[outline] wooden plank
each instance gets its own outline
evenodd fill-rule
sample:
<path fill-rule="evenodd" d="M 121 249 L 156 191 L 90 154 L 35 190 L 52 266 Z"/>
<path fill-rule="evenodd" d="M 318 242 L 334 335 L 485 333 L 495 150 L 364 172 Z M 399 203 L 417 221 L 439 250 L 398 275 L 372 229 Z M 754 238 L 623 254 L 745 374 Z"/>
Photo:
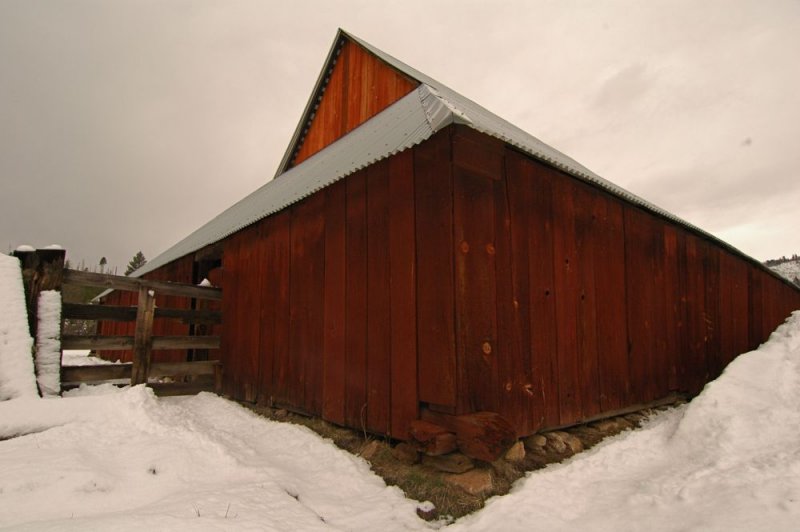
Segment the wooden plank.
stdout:
<path fill-rule="evenodd" d="M 512 200 L 520 192 L 518 211 L 528 210 L 527 227 L 529 256 L 528 265 L 530 292 L 529 296 L 531 343 L 530 358 L 531 372 L 534 378 L 533 391 L 537 406 L 534 415 L 534 427 L 553 426 L 560 424 L 560 409 L 558 367 L 555 267 L 554 257 L 553 202 L 552 182 L 556 173 L 542 165 L 520 157 L 518 185 L 510 191 Z M 510 149 L 507 153 L 507 160 L 510 160 Z"/>
<path fill-rule="evenodd" d="M 387 435 L 390 430 L 391 382 L 391 321 L 389 235 L 389 168 L 387 159 L 368 167 L 367 176 L 367 401 L 366 424 L 368 430 Z"/>
<path fill-rule="evenodd" d="M 569 423 L 581 418 L 580 390 L 582 386 L 578 352 L 579 347 L 577 338 L 579 289 L 579 268 L 575 234 L 575 210 L 570 183 L 565 179 L 556 177 L 552 182 L 553 222 L 553 252 L 556 323 L 557 338 L 560 417 L 561 424 Z"/>
<path fill-rule="evenodd" d="M 686 292 L 687 304 L 686 325 L 688 340 L 688 357 L 685 361 L 687 377 L 686 384 L 688 392 L 693 395 L 699 392 L 707 381 L 709 375 L 708 371 L 706 341 L 705 282 L 705 275 L 703 265 L 705 253 L 705 248 L 699 238 L 687 233 L 686 240 L 686 259 L 687 281 Z"/>
<path fill-rule="evenodd" d="M 676 237 L 677 291 L 677 315 L 678 325 L 677 351 L 675 355 L 677 368 L 677 392 L 688 393 L 690 385 L 690 377 L 688 373 L 692 348 L 689 321 L 690 312 L 689 305 L 690 292 L 689 283 L 689 270 L 687 262 L 687 233 L 682 229 L 676 228 L 675 233 Z"/>
<path fill-rule="evenodd" d="M 163 363 L 155 362 L 151 365 L 150 372 L 150 377 L 177 376 L 203 376 L 214 375 L 221 364 L 219 360 L 210 360 L 208 361 L 180 362 L 178 363 Z"/>
<path fill-rule="evenodd" d="M 574 183 L 573 199 L 575 210 L 574 235 L 577 260 L 576 264 L 578 281 L 577 308 L 577 326 L 578 360 L 581 385 L 579 389 L 582 419 L 598 415 L 601 410 L 600 393 L 599 355 L 598 350 L 597 304 L 595 264 L 596 260 L 604 261 L 597 249 L 599 243 L 596 237 L 605 229 L 599 227 L 594 211 L 595 203 L 598 199 L 598 193 L 582 184 Z"/>
<path fill-rule="evenodd" d="M 504 418 L 495 412 L 477 412 L 464 415 L 453 416 L 432 411 L 427 409 L 422 411 L 422 419 L 443 427 L 455 433 L 458 447 L 461 452 L 469 457 L 487 462 L 494 462 L 504 454 L 518 439 L 512 425 Z"/>
<path fill-rule="evenodd" d="M 456 166 L 473 174 L 495 180 L 501 179 L 503 175 L 504 155 L 504 144 L 501 140 L 490 137 L 466 126 L 459 125 L 454 127 L 453 142 L 453 162 Z"/>
<path fill-rule="evenodd" d="M 141 286 L 138 293 L 138 300 L 137 317 L 134 336 L 132 375 L 131 376 L 131 385 L 135 385 L 147 382 L 151 360 L 151 354 L 153 346 L 152 330 L 155 304 L 155 299 L 154 292 L 150 289 Z"/>
<path fill-rule="evenodd" d="M 665 366 L 667 373 L 667 387 L 669 391 L 676 391 L 681 390 L 679 370 L 682 331 L 681 306 L 682 295 L 679 274 L 679 266 L 678 233 L 676 228 L 670 224 L 664 223 L 663 228 L 664 256 L 663 279 L 663 294 L 665 305 L 664 323 L 665 345 Z"/>
<path fill-rule="evenodd" d="M 748 327 L 747 314 L 749 307 L 747 277 L 747 264 L 738 257 L 734 257 L 734 261 L 731 265 L 733 285 L 732 286 L 732 320 L 731 324 L 733 329 L 733 353 L 730 359 L 743 353 L 749 351 Z"/>
<path fill-rule="evenodd" d="M 268 239 L 269 245 L 265 280 L 264 319 L 266 323 L 273 323 L 273 326 L 262 331 L 262 344 L 265 350 L 271 350 L 272 364 L 272 382 L 263 381 L 264 386 L 269 390 L 270 402 L 276 401 L 285 403 L 289 402 L 289 360 L 290 356 L 289 331 L 290 299 L 290 236 L 291 220 L 290 211 L 286 210 L 270 218 Z M 265 369 L 263 375 L 265 379 L 270 375 Z M 268 363 L 268 358 L 264 363 Z"/>
<path fill-rule="evenodd" d="M 527 307 L 521 311 L 520 299 L 528 299 L 528 247 L 527 238 L 513 237 L 510 201 L 507 184 L 508 178 L 503 171 L 497 180 L 493 182 L 495 240 L 497 337 L 498 351 L 498 379 L 500 387 L 499 413 L 511 423 L 518 435 L 527 435 L 533 432 L 533 418 L 534 408 L 533 379 L 529 362 L 530 352 L 530 321 Z M 522 261 L 515 257 L 515 244 L 522 244 L 524 253 Z M 522 284 L 526 289 L 521 291 Z"/>
<path fill-rule="evenodd" d="M 296 405 L 307 412 L 317 414 L 321 413 L 322 395 L 321 391 L 322 379 L 323 324 L 324 316 L 323 303 L 318 296 L 324 291 L 324 194 L 314 194 L 292 208 L 290 267 L 290 349 L 289 378 L 295 393 L 289 395 Z"/>
<path fill-rule="evenodd" d="M 720 307 L 720 290 L 719 249 L 714 245 L 704 241 L 705 253 L 705 259 L 703 263 L 705 275 L 706 350 L 709 373 L 707 380 L 712 380 L 718 377 L 722 370 L 719 311 Z"/>
<path fill-rule="evenodd" d="M 628 357 L 625 282 L 625 248 L 622 203 L 603 193 L 595 199 L 593 210 L 598 229 L 594 232 L 594 257 L 595 293 L 597 328 L 597 347 L 599 356 L 600 404 L 602 411 L 615 410 L 623 407 L 627 403 L 629 391 L 629 372 Z"/>
<path fill-rule="evenodd" d="M 346 178 L 346 292 L 345 303 L 347 320 L 345 330 L 346 365 L 347 369 L 345 380 L 345 421 L 347 425 L 362 428 L 365 422 L 367 393 L 366 387 L 367 373 L 367 252 L 366 171 L 361 171 Z"/>
<path fill-rule="evenodd" d="M 761 344 L 763 307 L 762 290 L 762 281 L 761 272 L 750 266 L 748 268 L 748 313 L 749 317 L 748 326 L 748 340 L 749 350 L 755 349 Z"/>
<path fill-rule="evenodd" d="M 497 341 L 497 309 L 495 263 L 495 217 L 492 180 L 455 168 L 454 173 L 454 233 L 456 329 L 457 366 L 459 379 L 458 388 L 458 413 L 499 410 L 499 390 L 506 385 L 499 382 L 498 367 L 498 356 L 504 356 Z"/>
<path fill-rule="evenodd" d="M 450 161 L 450 145 L 448 130 L 443 130 L 414 149 L 417 270 L 417 311 L 419 400 L 431 404 L 456 407 L 456 371 L 453 268 L 453 187 Z"/>
<path fill-rule="evenodd" d="M 651 260 L 653 275 L 651 280 L 652 292 L 652 299 L 649 304 L 652 315 L 651 329 L 653 334 L 654 349 L 651 358 L 652 364 L 651 393 L 647 400 L 651 401 L 668 395 L 670 391 L 669 385 L 670 357 L 667 340 L 669 335 L 666 329 L 668 304 L 667 303 L 667 294 L 663 288 L 666 284 L 665 273 L 665 254 L 664 229 L 665 221 L 648 213 L 647 221 L 652 240 L 652 247 Z"/>
<path fill-rule="evenodd" d="M 160 397 L 188 395 L 195 395 L 202 392 L 214 392 L 214 381 L 201 382 L 193 382 L 184 383 L 149 383 L 148 387 L 152 388 L 155 394 Z"/>
<path fill-rule="evenodd" d="M 345 67 L 346 54 L 341 53 L 328 77 L 328 81 L 321 96 L 321 100 L 318 104 L 315 115 L 298 151 L 294 158 L 294 165 L 299 164 L 306 159 L 343 135 L 343 120 L 346 65 Z"/>
<path fill-rule="evenodd" d="M 656 353 L 654 314 L 653 303 L 656 299 L 655 295 L 653 258 L 656 253 L 656 242 L 652 233 L 653 228 L 648 214 L 635 207 L 625 205 L 624 213 L 626 286 L 628 333 L 629 334 L 630 390 L 629 402 L 646 403 L 653 399 L 656 394 L 654 357 Z"/>
<path fill-rule="evenodd" d="M 530 212 L 533 207 L 531 197 L 531 178 L 525 171 L 530 168 L 530 162 L 516 152 L 509 150 L 505 156 L 505 200 L 507 204 L 507 227 L 503 230 L 509 240 L 509 269 L 511 281 L 511 293 L 504 297 L 502 284 L 498 282 L 498 300 L 501 302 L 511 298 L 511 308 L 498 306 L 498 324 L 501 341 L 508 335 L 504 333 L 505 324 L 510 320 L 512 337 L 504 341 L 512 344 L 509 353 L 516 351 L 524 380 L 517 384 L 522 387 L 527 400 L 518 415 L 525 416 L 521 427 L 516 429 L 522 434 L 534 433 L 541 425 L 541 417 L 544 410 L 537 375 L 533 373 L 531 337 L 531 285 L 529 271 L 530 249 Z M 520 419 L 510 421 L 516 427 L 520 426 Z M 505 254 L 498 244 L 499 256 Z M 500 223 L 496 223 L 497 227 L 504 227 Z"/>
<path fill-rule="evenodd" d="M 131 363 L 123 364 L 109 364 L 97 365 L 75 366 L 61 366 L 61 384 L 81 382 L 93 382 L 113 380 L 129 380 L 131 376 Z"/>
<path fill-rule="evenodd" d="M 152 350 L 176 349 L 180 350 L 187 349 L 220 349 L 220 337 L 216 336 L 158 336 L 152 338 Z"/>
<path fill-rule="evenodd" d="M 64 302 L 62 306 L 62 317 L 69 319 L 108 321 L 136 321 L 136 308 L 104 305 L 69 303 Z M 156 307 L 154 317 L 155 319 L 166 318 L 179 320 L 183 323 L 198 323 L 217 324 L 222 322 L 222 312 L 217 310 L 172 309 Z"/>
<path fill-rule="evenodd" d="M 129 350 L 133 348 L 134 343 L 133 336 L 81 336 L 65 335 L 62 339 L 62 350 L 81 350 L 86 349 L 95 350 L 112 351 Z"/>
<path fill-rule="evenodd" d="M 261 268 L 266 259 L 265 244 L 262 234 L 263 223 L 257 223 L 239 232 L 237 238 L 239 243 L 237 259 L 239 263 L 234 271 L 237 278 L 235 297 L 235 307 L 236 323 L 235 332 L 237 336 L 238 350 L 235 355 L 238 359 L 237 372 L 234 379 L 237 393 L 233 398 L 252 403 L 256 401 L 259 395 L 261 363 L 261 350 L 260 339 L 261 335 L 262 287 L 263 277 Z"/>
<path fill-rule="evenodd" d="M 237 333 L 239 316 L 237 314 L 237 299 L 236 294 L 239 277 L 236 271 L 243 266 L 238 259 L 240 242 L 235 233 L 227 238 L 223 258 L 222 267 L 224 271 L 225 285 L 225 290 L 222 302 L 222 310 L 226 318 L 226 326 L 222 333 L 221 351 L 219 357 L 225 369 L 222 380 L 222 393 L 233 398 L 236 394 L 236 385 L 234 377 L 238 372 L 239 359 L 238 355 L 240 339 Z"/>
<path fill-rule="evenodd" d="M 391 305 L 391 409 L 390 431 L 394 438 L 407 439 L 409 424 L 418 417 L 417 376 L 416 287 L 413 151 L 407 150 L 389 159 L 389 194 L 389 238 L 391 273 L 390 297 Z"/>
<path fill-rule="evenodd" d="M 347 369 L 345 365 L 345 299 L 346 276 L 345 259 L 346 254 L 345 237 L 346 195 L 345 180 L 341 180 L 326 189 L 325 218 L 325 283 L 324 287 L 323 380 L 323 390 L 322 417 L 327 420 L 339 424 L 344 424 L 345 386 L 345 377 Z"/>
<path fill-rule="evenodd" d="M 134 336 L 79 336 L 67 335 L 62 338 L 62 349 L 69 350 L 80 350 L 84 349 L 113 351 L 128 350 L 134 347 Z M 216 336 L 162 336 L 160 337 L 152 337 L 152 350 L 177 349 L 220 349 L 220 337 Z"/>
<path fill-rule="evenodd" d="M 163 294 L 202 299 L 221 300 L 222 296 L 221 291 L 216 288 L 187 285 L 165 281 L 151 280 L 73 270 L 64 270 L 64 283 L 118 290 L 137 291 L 143 287 L 150 289 Z"/>
<path fill-rule="evenodd" d="M 131 362 L 121 364 L 112 364 L 77 366 L 61 366 L 61 381 L 65 383 L 106 381 L 111 380 L 126 380 L 131 378 L 132 368 Z M 164 363 L 152 363 L 150 370 L 150 377 L 177 376 L 201 376 L 214 375 L 216 370 L 220 365 L 219 361 L 205 361 L 203 362 Z"/>
<path fill-rule="evenodd" d="M 344 132 L 348 133 L 361 123 L 361 108 L 363 85 L 362 80 L 364 72 L 363 63 L 366 56 L 357 47 L 351 43 L 346 43 L 343 49 L 342 54 L 346 56 L 347 76 L 345 83 L 346 89 L 344 100 L 345 114 L 345 121 Z"/>

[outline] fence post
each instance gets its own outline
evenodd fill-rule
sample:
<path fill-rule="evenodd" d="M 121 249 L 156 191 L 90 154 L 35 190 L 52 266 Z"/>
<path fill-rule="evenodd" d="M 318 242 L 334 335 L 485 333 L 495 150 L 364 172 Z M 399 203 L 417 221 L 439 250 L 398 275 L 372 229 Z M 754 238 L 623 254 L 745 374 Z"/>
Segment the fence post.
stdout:
<path fill-rule="evenodd" d="M 34 251 L 17 250 L 12 254 L 20 260 L 25 292 L 30 334 L 34 340 L 37 336 L 38 297 L 40 292 L 47 290 L 61 290 L 66 251 L 62 249 L 38 249 Z"/>
<path fill-rule="evenodd" d="M 153 323 L 155 304 L 155 295 L 152 289 L 141 287 L 138 292 L 138 301 L 134 340 L 131 381 L 131 385 L 147 383 L 149 374 L 151 360 Z"/>

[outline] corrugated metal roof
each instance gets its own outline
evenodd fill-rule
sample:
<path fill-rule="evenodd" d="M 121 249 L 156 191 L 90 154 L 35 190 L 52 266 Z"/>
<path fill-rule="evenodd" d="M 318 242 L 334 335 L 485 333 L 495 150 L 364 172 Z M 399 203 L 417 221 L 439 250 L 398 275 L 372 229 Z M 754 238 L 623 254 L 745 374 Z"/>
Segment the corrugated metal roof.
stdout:
<path fill-rule="evenodd" d="M 580 179 L 591 183 L 621 198 L 659 214 L 679 224 L 701 233 L 731 249 L 741 253 L 733 247 L 690 223 L 599 176 L 573 159 L 503 119 L 443 84 L 364 41 L 340 29 L 341 34 L 357 43 L 388 64 L 407 75 L 432 88 L 435 94 L 443 99 L 457 118 L 456 120 L 490 136 L 500 139 L 532 156 L 566 172 Z"/>
<path fill-rule="evenodd" d="M 577 178 L 595 185 L 615 195 L 693 230 L 743 256 L 747 255 L 690 223 L 606 180 L 569 157 L 437 81 L 354 36 L 339 30 L 304 116 L 293 137 L 282 163 L 283 168 L 299 142 L 311 109 L 324 88 L 326 78 L 343 38 L 350 39 L 398 70 L 422 83 L 417 89 L 326 148 L 266 184 L 136 271 L 133 275 L 139 276 L 222 239 L 238 230 L 282 209 L 362 168 L 423 141 L 442 128 L 453 123 L 461 123 L 505 142 Z"/>

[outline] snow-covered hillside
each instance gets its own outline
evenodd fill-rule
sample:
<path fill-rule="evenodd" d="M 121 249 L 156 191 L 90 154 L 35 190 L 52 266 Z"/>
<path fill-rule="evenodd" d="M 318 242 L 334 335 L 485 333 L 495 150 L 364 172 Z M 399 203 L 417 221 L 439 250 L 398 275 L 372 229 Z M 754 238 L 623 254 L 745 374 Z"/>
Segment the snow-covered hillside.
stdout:
<path fill-rule="evenodd" d="M 364 460 L 350 455 L 303 427 L 263 419 L 236 404 L 210 394 L 179 398 L 157 398 L 145 387 L 120 389 L 105 386 L 78 390 L 62 398 L 21 397 L 0 402 L 0 527 L 20 530 L 340 530 L 367 531 L 422 530 L 435 526 L 416 517 L 417 504 L 373 474 Z M 796 313 L 757 350 L 740 356 L 690 404 L 660 414 L 640 429 L 623 433 L 568 461 L 527 475 L 508 495 L 490 500 L 484 509 L 447 527 L 455 531 L 493 530 L 604 531 L 752 530 L 791 531 L 800 523 L 800 337 L 800 311 Z M 0 324 L 9 323 L 9 303 L 1 300 Z M 7 356 L 15 348 L 3 346 L 0 356 Z"/>
<path fill-rule="evenodd" d="M 800 285 L 800 258 L 794 258 L 772 264 L 767 263 L 771 269 L 788 279 Z"/>

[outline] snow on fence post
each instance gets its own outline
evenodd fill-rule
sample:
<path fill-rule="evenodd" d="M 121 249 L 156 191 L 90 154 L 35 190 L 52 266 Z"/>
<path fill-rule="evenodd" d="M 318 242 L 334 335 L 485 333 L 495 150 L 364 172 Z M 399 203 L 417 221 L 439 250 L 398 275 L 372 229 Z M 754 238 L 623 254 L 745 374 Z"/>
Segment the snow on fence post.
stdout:
<path fill-rule="evenodd" d="M 38 302 L 38 313 L 37 334 L 35 346 L 35 370 L 39 392 L 42 397 L 61 395 L 61 342 L 62 306 L 61 293 L 56 290 L 46 290 L 39 293 Z"/>

